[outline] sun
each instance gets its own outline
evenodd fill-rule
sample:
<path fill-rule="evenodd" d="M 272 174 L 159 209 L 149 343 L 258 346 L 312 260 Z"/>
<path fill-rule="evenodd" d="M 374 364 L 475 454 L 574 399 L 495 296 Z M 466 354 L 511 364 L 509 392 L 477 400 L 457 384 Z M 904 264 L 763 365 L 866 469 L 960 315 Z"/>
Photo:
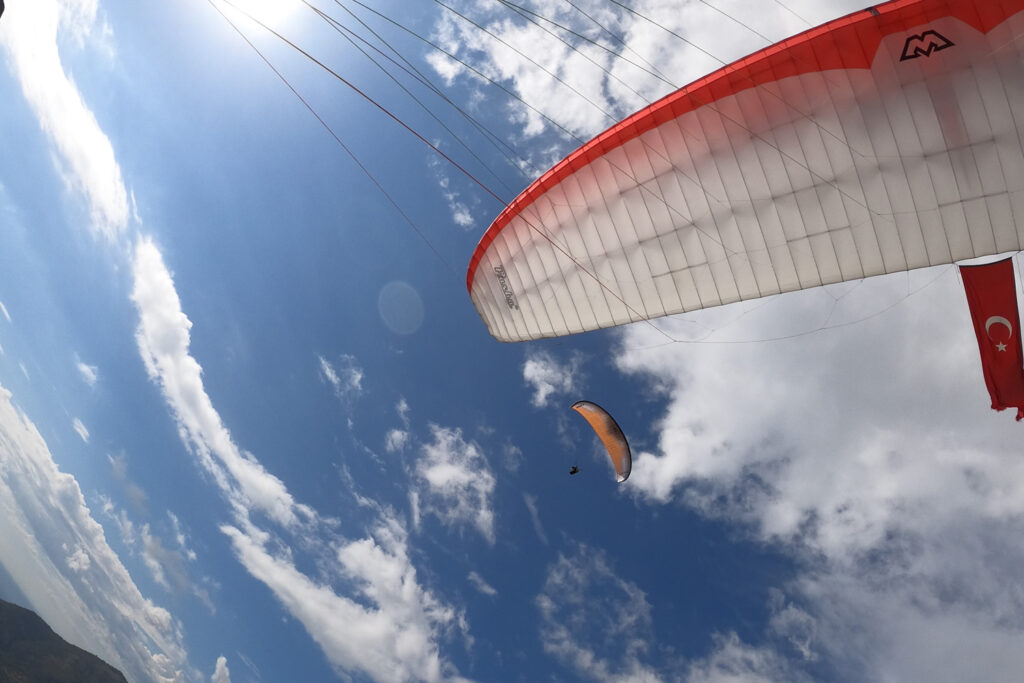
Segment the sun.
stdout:
<path fill-rule="evenodd" d="M 298 0 L 217 0 L 218 6 L 234 21 L 245 23 L 254 20 L 270 29 L 279 29 L 299 5 Z"/>

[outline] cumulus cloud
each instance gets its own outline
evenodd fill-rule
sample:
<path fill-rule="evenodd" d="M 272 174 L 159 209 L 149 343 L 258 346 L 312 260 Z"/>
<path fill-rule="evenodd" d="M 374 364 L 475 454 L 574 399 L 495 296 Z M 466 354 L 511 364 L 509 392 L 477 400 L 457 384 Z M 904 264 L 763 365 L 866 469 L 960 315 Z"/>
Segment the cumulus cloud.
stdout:
<path fill-rule="evenodd" d="M 75 572 L 82 572 L 88 570 L 91 564 L 91 560 L 83 547 L 76 546 L 73 553 L 66 559 L 67 564 L 70 569 Z M 63 549 L 67 550 L 66 545 Z"/>
<path fill-rule="evenodd" d="M 397 429 L 390 429 L 385 437 L 385 449 L 391 453 L 395 453 L 403 451 L 410 437 L 409 432 Z"/>
<path fill-rule="evenodd" d="M 1009 414 L 991 411 L 961 286 L 950 268 L 924 291 L 886 313 L 843 328 L 773 344 L 666 345 L 648 329 L 628 328 L 621 338 L 618 365 L 666 396 L 667 404 L 658 422 L 658 448 L 636 453 L 630 484 L 637 498 L 653 505 L 679 501 L 708 517 L 732 521 L 762 541 L 794 555 L 804 569 L 787 592 L 800 603 L 799 613 L 779 611 L 772 623 L 801 660 L 818 657 L 863 679 L 963 680 L 979 651 L 986 651 L 988 680 L 1009 679 L 1024 665 L 1019 649 L 1008 644 L 1024 629 L 1024 609 L 1018 569 L 1024 556 L 1016 540 L 1024 531 L 1024 463 L 1016 456 L 1019 430 Z M 807 319 L 860 320 L 904 296 L 910 283 L 936 279 L 935 271 L 869 280 L 835 308 L 826 291 L 791 294 L 745 318 L 742 328 L 727 330 L 735 338 L 773 337 L 789 325 L 792 333 Z"/>
<path fill-rule="evenodd" d="M 423 445 L 415 469 L 418 486 L 418 499 L 424 511 L 434 514 L 446 525 L 459 527 L 464 526 L 474 527 L 492 545 L 495 540 L 495 516 L 491 503 L 496 481 L 485 457 L 477 444 L 464 439 L 461 430 L 431 425 L 432 441 Z"/>
<path fill-rule="evenodd" d="M 506 103 L 508 116 L 525 137 L 534 137 L 553 130 L 563 131 L 557 154 L 534 141 L 534 147 L 542 149 L 541 159 L 527 160 L 526 167 L 540 163 L 546 168 L 563 153 L 646 104 L 707 73 L 756 49 L 824 20 L 861 8 L 854 0 L 819 2 L 801 16 L 786 3 L 759 3 L 754 22 L 750 6 L 737 3 L 667 3 L 660 0 L 641 0 L 628 6 L 586 0 L 576 3 L 527 2 L 523 5 L 554 23 L 534 21 L 524 13 L 514 13 L 499 4 L 464 1 L 456 3 L 481 29 L 449 12 L 440 14 L 434 28 L 434 40 L 463 63 L 438 54 L 427 57 L 436 71 L 449 82 L 459 79 L 470 86 L 481 85 L 483 77 L 500 83 L 519 97 Z"/>
<path fill-rule="evenodd" d="M 59 470 L 47 446 L 33 423 L 12 404 L 10 393 L 0 387 L 0 437 L 5 445 L 0 454 L 0 562 L 36 610 L 63 638 L 94 653 L 118 667 L 132 680 L 181 680 L 190 672 L 180 624 L 168 611 L 145 598 L 114 551 L 109 547 L 102 526 L 95 520 L 74 477 Z"/>
<path fill-rule="evenodd" d="M 574 353 L 568 362 L 560 362 L 551 354 L 545 351 L 532 351 L 527 353 L 523 368 L 523 377 L 526 384 L 533 389 L 532 405 L 539 408 L 547 405 L 549 399 L 556 396 L 569 395 L 582 389 L 581 369 L 582 357 Z"/>
<path fill-rule="evenodd" d="M 409 416 L 410 408 L 405 398 L 401 397 L 396 405 L 395 410 L 406 429 L 408 429 L 410 425 Z"/>
<path fill-rule="evenodd" d="M 96 21 L 97 2 L 59 2 L 55 0 L 38 0 L 19 4 L 5 14 L 0 39 L 25 96 L 57 152 L 59 167 L 69 185 L 86 196 L 92 216 L 92 226 L 97 234 L 113 240 L 130 221 L 128 196 L 112 145 L 62 64 L 58 48 L 58 32 L 66 30 L 80 41 L 90 35 Z"/>
<path fill-rule="evenodd" d="M 88 430 L 79 418 L 75 417 L 72 422 L 72 426 L 74 430 L 85 443 L 88 443 L 90 435 Z"/>
<path fill-rule="evenodd" d="M 385 449 L 391 453 L 396 453 L 404 451 L 412 436 L 409 430 L 411 424 L 409 417 L 410 408 L 405 398 L 401 397 L 395 407 L 396 412 L 404 428 L 402 429 L 392 429 L 388 431 L 385 437 Z"/>
<path fill-rule="evenodd" d="M 753 646 L 743 643 L 735 633 L 715 636 L 713 650 L 706 656 L 689 664 L 685 679 L 689 683 L 778 683 L 782 681 L 794 682 L 811 680 L 804 674 L 791 668 L 785 659 L 769 648 Z"/>
<path fill-rule="evenodd" d="M 406 531 L 393 515 L 384 513 L 367 538 L 343 543 L 337 548 L 336 557 L 342 576 L 355 587 L 356 595 L 349 598 L 299 572 L 288 555 L 275 554 L 258 539 L 232 526 L 222 526 L 241 562 L 252 575 L 266 584 L 291 614 L 301 622 L 339 673 L 360 671 L 377 681 L 436 681 L 458 679 L 457 672 L 439 653 L 437 635 L 460 625 L 461 615 L 420 586 L 408 553 Z"/>
<path fill-rule="evenodd" d="M 219 656 L 215 665 L 215 672 L 210 676 L 211 683 L 230 683 L 230 672 L 227 663 L 227 659 L 223 656 Z"/>
<path fill-rule="evenodd" d="M 250 454 L 243 452 L 234 442 L 203 386 L 201 365 L 189 353 L 191 322 L 184 313 L 171 275 L 159 250 L 149 238 L 141 238 L 136 246 L 133 266 L 134 284 L 132 296 L 140 318 L 136 341 L 150 378 L 159 385 L 177 423 L 182 439 L 195 453 L 204 469 L 228 496 L 232 504 L 242 509 L 256 508 L 284 526 L 295 526 L 314 513 L 306 506 L 297 504 L 281 480 L 269 472 Z"/>

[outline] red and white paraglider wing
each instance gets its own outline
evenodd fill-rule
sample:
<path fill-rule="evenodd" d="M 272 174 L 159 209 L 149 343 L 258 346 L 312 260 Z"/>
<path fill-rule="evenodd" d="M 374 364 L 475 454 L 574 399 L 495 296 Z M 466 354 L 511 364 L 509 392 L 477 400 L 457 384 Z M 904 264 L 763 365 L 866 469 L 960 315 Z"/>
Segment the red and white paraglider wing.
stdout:
<path fill-rule="evenodd" d="M 492 335 L 505 342 L 570 334 L 794 290 L 1021 249 L 1024 233 L 1024 148 L 1015 113 L 1024 112 L 1024 0 L 896 0 L 823 25 L 751 55 L 665 97 L 588 142 L 529 186 L 490 226 L 473 255 L 466 278 L 471 298 Z"/>

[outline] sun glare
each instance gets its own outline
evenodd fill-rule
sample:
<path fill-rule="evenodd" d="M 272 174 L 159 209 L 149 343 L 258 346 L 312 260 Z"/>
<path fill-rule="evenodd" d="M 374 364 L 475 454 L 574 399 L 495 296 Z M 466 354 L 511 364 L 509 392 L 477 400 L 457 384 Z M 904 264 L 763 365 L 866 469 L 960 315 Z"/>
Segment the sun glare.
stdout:
<path fill-rule="evenodd" d="M 233 21 L 242 22 L 256 21 L 271 29 L 279 29 L 294 11 L 298 3 L 294 0 L 219 0 L 218 4 Z"/>

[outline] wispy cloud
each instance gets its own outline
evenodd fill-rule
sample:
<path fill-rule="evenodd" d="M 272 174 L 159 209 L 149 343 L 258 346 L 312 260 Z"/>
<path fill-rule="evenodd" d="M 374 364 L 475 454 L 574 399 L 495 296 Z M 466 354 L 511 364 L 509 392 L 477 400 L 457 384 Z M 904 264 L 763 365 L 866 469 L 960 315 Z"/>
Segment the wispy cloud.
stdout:
<path fill-rule="evenodd" d="M 136 246 L 133 268 L 134 284 L 132 296 L 140 317 L 136 340 L 150 378 L 159 385 L 176 420 L 183 439 L 198 457 L 200 463 L 240 510 L 257 509 L 285 526 L 294 526 L 313 517 L 312 510 L 296 502 L 281 480 L 269 472 L 250 454 L 242 452 L 234 442 L 203 386 L 202 367 L 189 353 L 191 322 L 184 313 L 171 275 L 158 248 L 147 238 L 142 238 Z"/>
<path fill-rule="evenodd" d="M 74 477 L 59 470 L 48 448 L 33 424 L 12 403 L 10 393 L 0 388 L 0 432 L 6 447 L 0 450 L 0 556 L 7 571 L 31 602 L 33 607 L 61 636 L 111 662 L 133 680 L 179 680 L 190 673 L 180 624 L 167 611 L 145 598 L 114 551 L 109 547 L 102 527 L 94 518 Z"/>
<path fill-rule="evenodd" d="M 574 544 L 568 555 L 560 553 L 558 558 L 548 569 L 543 589 L 535 601 L 540 614 L 540 635 L 544 650 L 581 677 L 601 681 L 657 681 L 673 677 L 663 668 L 650 664 L 650 645 L 654 642 L 651 606 L 642 590 L 634 584 L 618 577 L 604 553 L 583 544 Z M 601 624 L 603 628 L 595 629 L 595 624 Z"/>
<path fill-rule="evenodd" d="M 127 193 L 111 142 L 104 133 L 62 64 L 57 46 L 58 32 L 64 28 L 80 41 L 89 35 L 96 21 L 97 2 L 58 2 L 54 0 L 35 0 L 19 4 L 15 11 L 6 13 L 3 20 L 6 24 L 0 36 L 25 97 L 56 149 L 60 169 L 69 185 L 87 197 L 92 216 L 92 225 L 96 233 L 113 240 L 128 224 L 131 217 Z"/>
<path fill-rule="evenodd" d="M 437 158 L 432 157 L 429 162 L 441 191 L 442 195 L 447 203 L 452 221 L 460 228 L 467 231 L 477 224 L 467 201 L 460 192 L 453 188 L 451 178 L 446 172 L 445 166 Z"/>
<path fill-rule="evenodd" d="M 533 495 L 524 492 L 523 496 L 524 502 L 530 515 L 531 521 L 536 534 L 538 538 L 544 545 L 548 545 L 549 542 L 541 521 L 537 504 L 536 499 Z"/>
<path fill-rule="evenodd" d="M 357 360 L 353 355 L 343 354 L 333 364 L 322 356 L 318 357 L 321 375 L 333 388 L 336 395 L 343 400 L 351 400 L 359 397 L 363 391 L 362 384 L 364 373 Z"/>
<path fill-rule="evenodd" d="M 12 320 L 7 308 L 1 300 L 0 302 L 0 312 L 9 324 Z"/>
<path fill-rule="evenodd" d="M 492 597 L 498 594 L 498 591 L 485 580 L 480 574 L 475 571 L 471 571 L 467 577 L 469 581 L 477 591 L 487 596 Z"/>
<path fill-rule="evenodd" d="M 115 456 L 109 455 L 108 459 L 110 463 L 114 480 L 120 484 L 129 503 L 136 513 L 145 513 L 147 496 L 142 488 L 129 478 L 127 468 L 127 456 L 123 455 Z"/>
<path fill-rule="evenodd" d="M 339 672 L 362 671 L 377 681 L 438 681 L 457 677 L 456 671 L 440 656 L 435 633 L 457 627 L 459 615 L 421 587 L 408 555 L 406 531 L 393 515 L 384 513 L 368 538 L 341 544 L 335 555 L 341 572 L 356 588 L 357 598 L 341 596 L 329 586 L 315 581 L 297 570 L 289 556 L 273 553 L 257 539 L 232 526 L 221 528 L 231 541 L 238 558 L 252 575 L 266 584 L 292 615 L 301 622 Z"/>
<path fill-rule="evenodd" d="M 91 387 L 95 385 L 98 379 L 98 370 L 97 366 L 87 364 L 76 358 L 76 367 L 84 382 Z"/>
<path fill-rule="evenodd" d="M 491 503 L 496 481 L 485 457 L 477 444 L 463 438 L 461 430 L 431 425 L 432 441 L 423 445 L 415 468 L 418 485 L 419 499 L 424 511 L 434 514 L 447 526 L 472 526 L 492 545 L 495 541 L 495 516 Z"/>
<path fill-rule="evenodd" d="M 523 366 L 523 378 L 527 385 L 533 389 L 532 404 L 536 407 L 545 407 L 552 397 L 571 394 L 582 390 L 582 380 L 581 376 L 582 356 L 574 353 L 568 361 L 562 362 L 546 351 L 529 351 Z"/>
<path fill-rule="evenodd" d="M 72 426 L 74 430 L 85 443 L 88 443 L 90 435 L 88 430 L 79 418 L 75 417 L 72 422 Z"/>
<path fill-rule="evenodd" d="M 464 617 L 420 586 L 407 549 L 407 532 L 392 514 L 382 510 L 368 537 L 356 542 L 338 538 L 334 524 L 294 499 L 283 482 L 267 471 L 254 455 L 240 451 L 203 388 L 201 365 L 189 354 L 191 323 L 183 311 L 171 276 L 157 247 L 145 238 L 137 244 L 134 265 L 135 286 L 132 296 L 141 317 L 136 340 L 150 377 L 158 384 L 178 424 L 180 436 L 231 504 L 233 523 L 221 526 L 240 562 L 251 575 L 265 584 L 291 615 L 301 622 L 340 674 L 360 671 L 379 681 L 412 679 L 441 680 L 458 676 L 454 668 L 440 655 L 438 642 L 452 628 L 464 629 Z M 362 374 L 352 357 L 345 356 L 334 365 L 321 358 L 321 374 L 338 392 L 359 391 Z M 312 578 L 297 567 L 296 555 L 306 552 L 318 560 L 334 552 L 345 592 L 322 580 Z M 147 555 L 157 559 L 168 548 L 151 546 Z M 256 513 L 266 514 L 268 523 L 262 523 Z M 369 507 L 377 509 L 373 501 L 364 501 Z M 281 526 L 277 534 L 270 523 Z"/>

